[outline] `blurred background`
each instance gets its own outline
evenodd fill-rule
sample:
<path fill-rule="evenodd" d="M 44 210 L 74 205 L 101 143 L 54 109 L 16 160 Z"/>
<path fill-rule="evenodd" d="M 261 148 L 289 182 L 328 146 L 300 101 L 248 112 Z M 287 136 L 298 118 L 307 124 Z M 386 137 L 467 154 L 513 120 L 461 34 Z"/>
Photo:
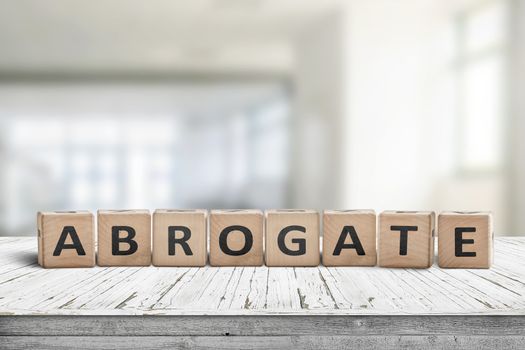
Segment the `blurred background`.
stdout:
<path fill-rule="evenodd" d="M 525 48 L 525 0 L 322 0 L 195 0 L 189 1 L 103 0 L 0 0 L 0 235 L 34 235 L 37 210 L 119 208 L 357 208 L 423 210 L 493 210 L 497 235 L 525 235 Z"/>

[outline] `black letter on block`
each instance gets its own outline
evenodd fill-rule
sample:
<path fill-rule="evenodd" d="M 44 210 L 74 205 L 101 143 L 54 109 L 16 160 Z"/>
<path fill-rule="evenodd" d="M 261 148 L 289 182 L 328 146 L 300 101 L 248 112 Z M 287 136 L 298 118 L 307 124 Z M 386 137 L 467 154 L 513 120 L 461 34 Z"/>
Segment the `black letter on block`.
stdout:
<path fill-rule="evenodd" d="M 365 252 L 355 230 L 354 226 L 344 226 L 334 250 L 333 255 L 338 256 L 341 254 L 342 249 L 355 249 L 359 256 L 365 255 Z M 344 244 L 347 235 L 350 235 L 352 242 L 351 244 Z"/>
<path fill-rule="evenodd" d="M 400 250 L 399 254 L 406 257 L 407 253 L 408 233 L 410 231 L 418 231 L 418 227 L 416 226 L 392 226 L 389 228 L 393 231 L 400 231 Z"/>
<path fill-rule="evenodd" d="M 136 252 L 138 248 L 137 242 L 133 239 L 136 234 L 135 230 L 131 227 L 127 226 L 112 226 L 112 255 L 130 255 Z M 129 249 L 124 251 L 119 250 L 119 243 L 124 242 L 129 244 Z M 120 230 L 127 232 L 127 237 L 119 237 Z"/>
<path fill-rule="evenodd" d="M 474 257 L 476 256 L 476 252 L 463 252 L 463 245 L 466 244 L 472 244 L 474 243 L 474 239 L 463 239 L 463 235 L 462 237 L 463 232 L 476 232 L 476 228 L 474 227 L 459 227 L 455 228 L 455 256 L 458 257 Z"/>
<path fill-rule="evenodd" d="M 285 238 L 287 234 L 291 231 L 299 231 L 305 233 L 307 229 L 303 226 L 292 225 L 286 227 L 281 230 L 278 236 L 278 247 L 284 254 L 292 256 L 298 256 L 306 254 L 306 239 L 300 239 L 296 238 L 291 240 L 292 243 L 297 243 L 299 246 L 297 250 L 291 250 L 286 247 L 285 242 Z"/>
<path fill-rule="evenodd" d="M 169 226 L 168 229 L 169 251 L 168 255 L 175 255 L 175 245 L 180 244 L 184 251 L 185 255 L 192 256 L 193 254 L 190 247 L 187 242 L 191 236 L 191 231 L 188 227 L 182 226 Z M 176 231 L 180 231 L 183 232 L 183 237 L 179 239 L 175 238 Z"/>
<path fill-rule="evenodd" d="M 226 254 L 232 256 L 238 256 L 243 255 L 249 252 L 253 245 L 253 236 L 251 231 L 247 227 L 238 225 L 232 225 L 234 226 L 229 226 L 222 230 L 219 236 L 219 246 L 221 250 Z M 229 234 L 234 231 L 239 231 L 243 233 L 245 238 L 245 244 L 243 248 L 239 250 L 234 251 L 229 248 L 227 242 L 227 238 Z"/>
<path fill-rule="evenodd" d="M 74 227 L 72 226 L 64 226 L 63 230 L 53 253 L 53 256 L 60 256 L 63 249 L 75 249 L 80 257 L 86 254 L 78 236 Z M 68 234 L 71 236 L 72 244 L 66 244 L 65 242 Z"/>

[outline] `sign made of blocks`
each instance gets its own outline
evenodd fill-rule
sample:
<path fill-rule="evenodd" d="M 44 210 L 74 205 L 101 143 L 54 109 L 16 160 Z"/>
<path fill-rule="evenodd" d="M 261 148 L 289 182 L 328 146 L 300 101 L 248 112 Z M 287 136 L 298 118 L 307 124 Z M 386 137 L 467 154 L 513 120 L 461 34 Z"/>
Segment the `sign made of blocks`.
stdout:
<path fill-rule="evenodd" d="M 487 212 L 443 212 L 438 217 L 438 263 L 440 267 L 447 268 L 490 268 L 493 260 L 493 234 L 492 215 Z"/>
<path fill-rule="evenodd" d="M 210 214 L 210 265 L 215 266 L 259 266 L 263 265 L 263 215 L 261 211 L 257 210 L 212 210 Z"/>
<path fill-rule="evenodd" d="M 269 210 L 265 212 L 266 224 L 266 243 L 265 258 L 267 266 L 317 266 L 320 262 L 319 240 L 320 230 L 319 215 L 316 211 L 310 210 Z"/>
<path fill-rule="evenodd" d="M 379 216 L 378 255 L 378 265 L 382 267 L 398 267 L 427 268 L 432 265 L 434 256 L 434 226 L 435 216 L 434 212 L 384 211 Z"/>
<path fill-rule="evenodd" d="M 285 267 L 319 266 L 321 253 L 324 266 L 374 266 L 400 268 L 428 268 L 434 263 L 435 213 L 430 211 L 384 211 L 377 218 L 374 210 L 324 210 L 323 215 L 323 249 L 320 253 L 320 214 L 315 210 L 282 209 L 262 211 L 241 209 L 235 210 L 191 210 L 159 209 L 154 212 L 153 219 L 148 210 L 98 210 L 98 243 L 95 243 L 94 215 L 87 211 L 59 211 L 39 212 L 37 216 L 38 240 L 38 263 L 44 267 L 93 267 L 96 263 L 101 266 L 147 266 L 152 263 L 157 266 L 205 266 L 208 260 L 211 266 L 267 266 Z M 493 262 L 493 243 L 494 238 L 492 216 L 489 212 L 442 212 L 438 218 L 438 265 L 443 268 L 490 268 Z"/>
<path fill-rule="evenodd" d="M 179 210 L 159 209 L 154 212 L 153 217 L 153 235 L 152 258 L 153 265 L 158 266 L 205 266 L 207 261 L 207 210 Z"/>
<path fill-rule="evenodd" d="M 147 266 L 151 264 L 151 216 L 148 210 L 98 210 L 98 252 L 97 263 L 101 266 Z"/>
<path fill-rule="evenodd" d="M 372 210 L 325 210 L 323 214 L 323 238 L 322 261 L 324 266 L 372 266 L 376 265 L 377 256 L 376 253 L 376 213 Z"/>
<path fill-rule="evenodd" d="M 38 212 L 37 217 L 38 239 L 38 264 L 45 268 L 68 267 L 93 267 L 95 264 L 95 247 L 94 224 L 94 218 L 93 214 L 87 211 L 56 211 L 52 212 Z"/>

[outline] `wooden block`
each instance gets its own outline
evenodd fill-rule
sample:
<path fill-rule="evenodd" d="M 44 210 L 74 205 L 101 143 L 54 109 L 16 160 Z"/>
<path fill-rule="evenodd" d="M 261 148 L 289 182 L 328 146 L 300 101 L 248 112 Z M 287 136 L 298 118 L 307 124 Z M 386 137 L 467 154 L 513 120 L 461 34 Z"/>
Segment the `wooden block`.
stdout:
<path fill-rule="evenodd" d="M 319 239 L 320 232 L 319 215 L 316 211 L 310 210 L 268 210 L 265 212 L 266 224 L 266 246 L 265 257 L 267 266 L 318 266 L 320 262 Z"/>
<path fill-rule="evenodd" d="M 205 266 L 207 261 L 207 210 L 177 210 L 161 209 L 154 211 L 153 218 L 153 265 L 158 266 Z"/>
<path fill-rule="evenodd" d="M 435 216 L 434 212 L 384 211 L 379 216 L 378 255 L 378 265 L 382 267 L 400 267 L 427 268 L 431 266 L 433 262 L 434 252 L 434 226 Z"/>
<path fill-rule="evenodd" d="M 93 214 L 87 211 L 56 211 L 52 212 L 39 212 L 37 215 L 38 239 L 38 264 L 45 268 L 66 267 L 93 267 L 95 264 L 95 247 L 94 218 Z"/>
<path fill-rule="evenodd" d="M 210 265 L 215 266 L 259 266 L 263 265 L 263 216 L 261 211 L 257 210 L 212 210 L 210 214 Z"/>
<path fill-rule="evenodd" d="M 323 214 L 323 247 L 322 251 L 323 265 L 328 266 L 375 266 L 377 261 L 376 246 L 376 213 L 372 210 L 325 210 Z"/>
<path fill-rule="evenodd" d="M 488 212 L 442 212 L 438 218 L 438 266 L 445 268 L 490 268 L 493 261 L 493 242 L 494 236 L 493 231 L 492 214 Z"/>
<path fill-rule="evenodd" d="M 148 266 L 151 262 L 151 216 L 148 210 L 98 210 L 98 253 L 97 262 L 99 266 Z"/>

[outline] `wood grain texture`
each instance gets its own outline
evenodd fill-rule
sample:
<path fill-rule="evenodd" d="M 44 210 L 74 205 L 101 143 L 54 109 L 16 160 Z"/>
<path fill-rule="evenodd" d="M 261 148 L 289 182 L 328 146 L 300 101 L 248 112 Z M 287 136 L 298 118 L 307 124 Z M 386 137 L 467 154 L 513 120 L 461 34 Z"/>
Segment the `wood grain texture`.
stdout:
<path fill-rule="evenodd" d="M 267 266 L 316 266 L 320 264 L 320 246 L 319 242 L 320 232 L 319 213 L 312 210 L 279 210 L 265 210 L 266 225 L 265 232 L 265 261 Z M 282 230 L 290 226 L 301 227 L 305 232 L 294 229 L 289 231 L 284 237 L 284 245 L 288 250 L 300 253 L 299 255 L 286 254 L 279 246 L 279 235 L 282 234 Z M 304 244 L 304 252 L 299 251 Z"/>
<path fill-rule="evenodd" d="M 259 210 L 237 210 L 212 210 L 210 214 L 210 265 L 215 266 L 259 266 L 263 265 L 263 213 Z M 225 234 L 227 247 L 233 252 L 242 252 L 243 247 L 248 247 L 245 234 L 252 236 L 252 244 L 250 249 L 242 255 L 228 255 L 219 247 L 219 238 L 221 234 Z M 223 230 L 233 226 L 241 226 L 249 230 L 245 233 L 238 230 L 233 230 L 226 234 Z"/>
<path fill-rule="evenodd" d="M 148 210 L 99 210 L 97 215 L 98 235 L 98 241 L 97 264 L 100 266 L 147 266 L 151 264 L 151 216 Z M 137 244 L 137 249 L 134 253 L 127 255 L 114 255 L 112 251 L 112 228 L 116 226 L 126 226 L 132 228 L 135 232 L 133 239 Z M 120 249 L 124 251 L 130 248 L 129 243 L 123 242 L 119 244 Z M 125 237 L 127 233 L 124 232 L 119 235 Z"/>
<path fill-rule="evenodd" d="M 199 268 L 173 267 L 111 267 L 44 269 L 37 265 L 37 238 L 18 238 L 2 237 L 0 241 L 0 315 L 87 315 L 106 315 L 125 316 L 136 315 L 199 316 L 203 315 L 234 316 L 327 316 L 419 315 L 424 316 L 451 315 L 492 316 L 525 316 L 525 238 L 496 238 L 495 243 L 495 260 L 491 269 L 443 269 L 433 266 L 428 269 L 395 269 L 375 267 L 215 267 L 207 266 Z"/>
<path fill-rule="evenodd" d="M 444 212 L 439 215 L 438 220 L 438 263 L 440 267 L 447 268 L 490 268 L 493 260 L 493 241 L 494 237 L 493 230 L 492 217 L 491 213 L 485 212 Z M 456 230 L 457 228 L 461 231 L 468 230 L 475 230 L 475 232 L 461 232 L 461 251 L 456 252 Z M 475 256 L 456 256 L 456 253 L 459 255 L 470 255 L 475 254 Z"/>
<path fill-rule="evenodd" d="M 159 209 L 153 213 L 152 263 L 156 266 L 193 266 L 197 267 L 206 265 L 207 259 L 207 210 L 181 210 Z M 174 255 L 169 255 L 169 240 L 168 235 L 170 226 L 183 226 L 189 229 L 190 235 L 186 242 L 190 250 L 192 255 L 188 255 L 180 244 L 175 245 Z M 180 238 L 184 234 L 179 231 L 174 233 L 176 238 Z"/>
<path fill-rule="evenodd" d="M 49 268 L 64 267 L 91 267 L 95 265 L 95 243 L 94 220 L 93 214 L 87 211 L 56 211 L 52 212 L 39 212 L 37 216 L 38 240 L 38 263 L 43 267 Z M 67 233 L 67 238 L 63 243 L 67 244 L 73 244 L 71 233 L 76 233 L 80 244 L 83 251 L 79 252 L 77 249 L 62 249 L 59 256 L 54 256 L 54 251 L 66 226 L 72 227 L 74 231 Z"/>
<path fill-rule="evenodd" d="M 336 350 L 345 349 L 446 349 L 453 348 L 478 350 L 479 349 L 522 349 L 525 336 L 499 336 L 487 337 L 463 336 L 419 336 L 411 335 L 394 337 L 390 336 L 368 336 L 362 337 L 340 336 L 324 336 L 320 335 L 304 336 L 286 335 L 288 336 L 238 337 L 225 336 L 221 337 L 204 336 L 196 337 L 185 336 L 177 337 L 154 336 L 134 337 L 74 337 L 70 336 L 60 337 L 0 337 L 0 348 L 19 349 L 35 348 L 42 349 L 70 349 L 74 348 L 91 349 L 129 349 L 136 348 L 159 349 L 175 348 L 188 349 L 278 349 L 332 349 Z"/>
<path fill-rule="evenodd" d="M 484 270 L 431 268 L 422 270 L 369 267 L 220 267 L 100 267 L 81 269 L 43 269 L 37 265 L 36 239 L 1 237 L 0 242 L 0 349 L 64 349 L 195 348 L 218 349 L 226 348 L 295 349 L 315 348 L 338 349 L 390 349 L 407 348 L 430 349 L 456 348 L 469 349 L 522 349 L 525 337 L 525 238 L 497 238 L 494 245 L 495 263 L 491 269 Z"/>
<path fill-rule="evenodd" d="M 396 267 L 427 268 L 432 265 L 434 258 L 434 232 L 435 216 L 434 212 L 385 211 L 379 215 L 378 248 L 378 265 L 382 267 Z M 410 227 L 410 231 L 406 233 L 406 249 L 402 253 L 403 239 L 403 235 L 398 227 Z"/>
<path fill-rule="evenodd" d="M 53 316 L 45 315 L 23 316 L 0 316 L 0 336 L 154 336 L 280 336 L 292 334 L 299 336 L 310 335 L 341 336 L 368 336 L 373 335 L 388 336 L 424 335 L 428 336 L 445 335 L 457 336 L 467 334 L 475 336 L 507 336 L 522 335 L 525 328 L 525 316 L 448 315 L 279 315 L 244 315 L 240 316 L 202 315 L 192 316 L 188 315 L 122 316 Z"/>
<path fill-rule="evenodd" d="M 322 263 L 326 266 L 375 266 L 377 261 L 376 246 L 376 213 L 372 210 L 325 210 L 323 213 L 323 236 Z M 343 232 L 345 233 L 343 243 L 347 245 L 354 245 L 358 244 L 362 247 L 364 255 L 359 255 L 356 248 L 350 248 L 342 249 L 337 256 L 333 253 Z M 345 229 L 345 227 L 351 227 L 357 236 L 358 242 L 354 242 Z"/>

